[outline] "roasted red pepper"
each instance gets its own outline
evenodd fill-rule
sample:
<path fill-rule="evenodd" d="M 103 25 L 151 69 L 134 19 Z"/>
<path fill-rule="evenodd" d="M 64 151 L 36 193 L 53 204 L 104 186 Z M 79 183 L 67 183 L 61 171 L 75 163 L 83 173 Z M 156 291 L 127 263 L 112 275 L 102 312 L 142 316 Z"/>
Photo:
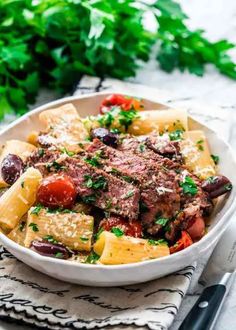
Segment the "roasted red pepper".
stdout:
<path fill-rule="evenodd" d="M 119 94 L 112 94 L 110 95 L 104 99 L 100 107 L 100 113 L 103 114 L 110 111 L 112 107 L 116 106 L 120 107 L 123 111 L 136 110 L 141 110 L 143 107 L 143 105 L 141 101 L 135 98 L 133 98 Z"/>
<path fill-rule="evenodd" d="M 193 244 L 193 242 L 190 236 L 186 231 L 182 231 L 181 233 L 181 237 L 174 245 L 170 247 L 170 253 L 172 254 L 180 251 L 184 249 Z"/>

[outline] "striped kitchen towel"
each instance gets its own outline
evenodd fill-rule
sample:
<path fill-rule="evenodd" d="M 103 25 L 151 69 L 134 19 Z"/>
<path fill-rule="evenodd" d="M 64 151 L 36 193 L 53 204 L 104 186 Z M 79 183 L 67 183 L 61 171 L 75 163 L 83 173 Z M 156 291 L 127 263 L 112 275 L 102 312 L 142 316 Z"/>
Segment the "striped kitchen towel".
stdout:
<path fill-rule="evenodd" d="M 119 325 L 132 326 L 147 326 L 151 329 L 168 329 L 177 313 L 183 298 L 189 286 L 195 267 L 191 266 L 185 268 L 164 278 L 142 284 L 131 286 L 124 286 L 113 288 L 107 288 L 85 287 L 59 281 L 49 277 L 34 270 L 19 261 L 1 246 L 0 249 L 0 317 L 13 321 L 26 323 L 43 328 L 54 329 L 92 329 L 96 327 L 103 328 L 109 325 L 114 326 L 117 330 Z M 167 101 L 167 94 L 155 89 L 111 79 L 104 80 L 94 77 L 83 77 L 74 94 L 116 90 L 120 92 L 135 94 L 139 96 L 156 97 L 160 101 Z"/>

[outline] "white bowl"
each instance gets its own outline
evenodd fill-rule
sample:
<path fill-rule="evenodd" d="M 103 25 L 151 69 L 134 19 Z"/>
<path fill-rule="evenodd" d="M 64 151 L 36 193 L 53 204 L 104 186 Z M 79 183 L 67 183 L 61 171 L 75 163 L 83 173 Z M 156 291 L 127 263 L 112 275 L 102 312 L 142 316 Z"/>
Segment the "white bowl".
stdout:
<path fill-rule="evenodd" d="M 93 286 L 114 286 L 134 284 L 151 280 L 158 278 L 176 271 L 192 263 L 206 254 L 209 249 L 218 240 L 225 229 L 235 208 L 235 188 L 234 188 L 228 197 L 222 199 L 217 205 L 211 218 L 209 231 L 201 240 L 182 251 L 169 256 L 137 263 L 111 266 L 83 264 L 69 261 L 56 259 L 42 256 L 31 250 L 23 247 L 8 239 L 4 234 L 0 234 L 0 241 L 13 255 L 26 264 L 39 271 L 58 279 L 79 284 Z M 84 96 L 69 97 L 55 101 L 40 107 L 28 113 L 13 123 L 7 128 L 0 133 L 0 143 L 2 144 L 7 140 L 15 138 L 25 140 L 29 132 L 33 130 L 38 130 L 41 128 L 39 123 L 38 116 L 40 112 L 50 108 L 56 107 L 69 102 L 73 103 L 82 117 L 97 114 L 99 105 L 103 98 L 109 93 L 97 93 Z M 236 162 L 232 151 L 229 145 L 217 136 L 217 134 L 202 124 L 189 117 L 189 124 L 191 129 L 200 129 L 204 131 L 208 139 L 212 153 L 220 156 L 220 160 L 219 171 L 230 179 L 235 187 L 236 186 L 236 176 L 234 175 L 236 167 Z M 144 100 L 145 108 L 150 110 L 157 109 L 165 109 L 169 107 L 149 100 Z"/>

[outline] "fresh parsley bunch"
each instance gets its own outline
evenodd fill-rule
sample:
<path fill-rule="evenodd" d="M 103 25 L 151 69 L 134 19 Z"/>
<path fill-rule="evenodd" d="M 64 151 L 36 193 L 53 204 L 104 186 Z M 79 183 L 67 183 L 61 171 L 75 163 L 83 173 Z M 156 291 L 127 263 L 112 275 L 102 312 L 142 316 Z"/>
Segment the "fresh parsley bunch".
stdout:
<path fill-rule="evenodd" d="M 135 75 L 137 69 L 143 61 L 148 61 L 154 44 L 159 43 L 157 59 L 162 69 L 169 72 L 177 68 L 182 71 L 186 69 L 198 75 L 203 75 L 205 63 L 213 63 L 220 72 L 232 78 L 236 79 L 236 66 L 227 54 L 228 50 L 235 46 L 225 40 L 212 43 L 205 39 L 201 30 L 190 31 L 185 24 L 186 16 L 182 11 L 180 6 L 174 0 L 157 0 L 150 3 L 134 0 L 0 0 L 0 120 L 7 113 L 14 113 L 21 114 L 27 110 L 28 105 L 34 102 L 40 87 L 52 88 L 62 94 L 68 92 L 83 74 L 103 76 L 112 76 L 122 79 Z M 148 31 L 144 23 L 147 13 L 151 13 L 157 22 L 157 30 L 153 32 Z"/>

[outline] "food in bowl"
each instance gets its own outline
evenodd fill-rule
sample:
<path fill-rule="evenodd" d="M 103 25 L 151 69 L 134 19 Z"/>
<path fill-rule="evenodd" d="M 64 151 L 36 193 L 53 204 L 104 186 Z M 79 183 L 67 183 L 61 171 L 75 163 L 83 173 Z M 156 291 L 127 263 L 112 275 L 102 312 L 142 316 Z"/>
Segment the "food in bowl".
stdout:
<path fill-rule="evenodd" d="M 105 99 L 100 106 L 100 114 L 81 119 L 73 104 L 67 104 L 57 108 L 44 111 L 39 114 L 39 120 L 44 126 L 44 131 L 30 133 L 28 141 L 10 140 L 6 141 L 0 159 L 1 168 L 0 185 L 2 192 L 0 199 L 0 227 L 7 236 L 19 244 L 35 251 L 44 256 L 94 264 L 98 263 L 108 265 L 132 263 L 167 256 L 186 248 L 202 238 L 206 231 L 206 223 L 218 197 L 229 193 L 232 188 L 231 182 L 224 176 L 217 173 L 218 156 L 211 154 L 204 132 L 188 129 L 188 119 L 185 111 L 172 109 L 162 110 L 145 110 L 141 100 L 114 94 Z"/>

